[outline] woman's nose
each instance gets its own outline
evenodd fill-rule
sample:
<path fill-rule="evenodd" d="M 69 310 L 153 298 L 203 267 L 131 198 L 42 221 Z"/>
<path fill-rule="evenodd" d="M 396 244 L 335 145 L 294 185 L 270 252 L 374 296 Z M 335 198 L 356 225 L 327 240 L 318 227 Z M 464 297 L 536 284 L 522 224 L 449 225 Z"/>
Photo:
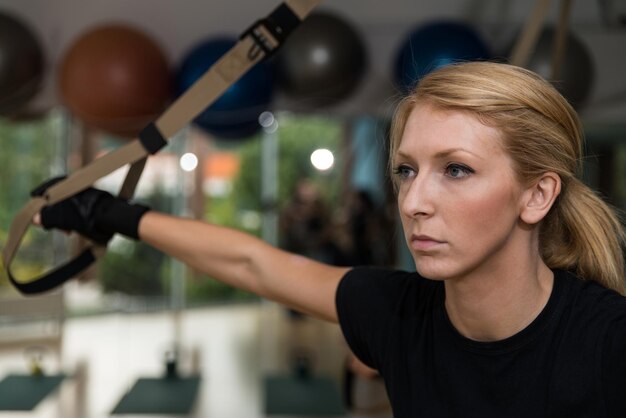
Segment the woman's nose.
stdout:
<path fill-rule="evenodd" d="M 403 214 L 409 217 L 430 216 L 434 211 L 434 197 L 436 185 L 432 181 L 428 181 L 428 177 L 424 175 L 418 175 L 404 190 L 400 189 L 399 200 L 399 204 Z"/>

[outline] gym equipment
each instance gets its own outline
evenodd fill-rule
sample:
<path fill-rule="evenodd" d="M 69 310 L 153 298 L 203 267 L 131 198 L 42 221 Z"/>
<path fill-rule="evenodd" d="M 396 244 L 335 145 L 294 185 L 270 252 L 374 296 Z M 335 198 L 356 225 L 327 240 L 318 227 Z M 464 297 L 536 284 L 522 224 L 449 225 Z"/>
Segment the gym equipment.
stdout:
<path fill-rule="evenodd" d="M 157 152 L 167 144 L 167 139 L 177 132 L 228 89 L 231 85 L 253 66 L 273 53 L 321 0 L 286 0 L 267 17 L 258 21 L 242 34 L 240 42 L 217 62 L 189 89 L 172 104 L 157 120 L 147 125 L 139 134 L 138 138 L 98 159 L 71 174 L 65 179 L 47 189 L 42 196 L 33 196 L 13 220 L 3 252 L 4 267 L 11 283 L 23 294 L 32 294 L 48 291 L 63 283 L 86 268 L 105 252 L 105 246 L 90 243 L 81 254 L 37 278 L 28 282 L 17 280 L 11 272 L 11 264 L 23 237 L 30 225 L 32 219 L 44 206 L 56 203 L 88 187 L 98 179 L 129 163 L 130 168 L 120 189 L 119 196 L 127 199 L 132 197 L 148 156 Z"/>
<path fill-rule="evenodd" d="M 57 390 L 66 377 L 64 373 L 47 375 L 42 366 L 42 360 L 46 350 L 44 346 L 28 346 L 24 351 L 25 358 L 28 364 L 30 374 L 8 374 L 0 383 L 0 411 L 30 411 L 36 408 L 38 404 Z"/>
<path fill-rule="evenodd" d="M 153 378 L 141 378 L 137 380 L 133 386 L 122 398 L 110 414 L 175 414 L 180 415 L 189 414 L 193 408 L 200 383 L 200 376 L 191 376 L 193 377 Z"/>
<path fill-rule="evenodd" d="M 303 107 L 315 108 L 335 104 L 352 94 L 358 85 L 367 67 L 366 49 L 359 34 L 346 20 L 328 12 L 316 12 L 309 17 L 285 44 L 284 48 L 276 55 L 277 87 Z"/>
<path fill-rule="evenodd" d="M 57 390 L 66 376 L 62 374 L 52 375 L 44 375 L 34 374 L 30 375 L 8 374 L 0 383 L 0 411 L 31 411 L 44 399 Z"/>
<path fill-rule="evenodd" d="M 11 114 L 17 112 L 34 97 L 41 87 L 44 71 L 44 61 L 42 49 L 36 37 L 25 24 L 16 18 L 5 13 L 0 13 L 0 114 Z"/>
<path fill-rule="evenodd" d="M 263 410 L 266 416 L 309 416 L 313 417 L 326 416 L 345 416 L 346 412 L 339 385 L 339 380 L 334 373 L 339 363 L 333 365 L 335 348 L 340 349 L 344 347 L 333 347 L 333 338 L 329 338 L 331 334 L 338 331 L 329 324 L 302 314 L 294 317 L 293 312 L 278 306 L 265 311 L 273 316 L 263 318 L 263 321 L 272 321 L 273 330 L 263 334 L 274 347 L 271 356 L 266 359 L 268 364 L 273 364 L 273 355 L 278 354 L 279 367 L 265 370 L 263 374 Z M 272 331 L 277 332 L 272 336 Z"/>
<path fill-rule="evenodd" d="M 265 380 L 265 415 L 316 416 L 341 416 L 346 413 L 336 385 L 330 378 L 322 377 L 296 378 L 283 376 L 267 376 Z"/>
<path fill-rule="evenodd" d="M 550 0 L 537 0 L 535 7 L 510 50 L 509 60 L 511 64 L 528 68 L 532 70 L 553 83 L 575 108 L 582 107 L 589 95 L 592 87 L 595 72 L 592 57 L 585 45 L 568 29 L 568 22 L 571 9 L 571 0 L 563 0 L 560 4 L 559 20 L 556 26 L 542 25 L 547 14 Z"/>
<path fill-rule="evenodd" d="M 266 415 L 315 416 L 343 416 L 346 412 L 337 386 L 331 378 L 313 375 L 311 369 L 311 357 L 305 354 L 299 354 L 294 357 L 292 375 L 272 375 L 264 377 L 264 406 Z"/>
<path fill-rule="evenodd" d="M 410 33 L 401 44 L 396 56 L 394 72 L 394 78 L 399 89 L 404 93 L 408 93 L 423 76 L 436 69 L 455 62 L 464 61 L 485 60 L 491 58 L 491 53 L 487 45 L 476 31 L 469 25 L 455 21 L 438 21 L 426 24 L 417 28 Z"/>
<path fill-rule="evenodd" d="M 137 379 L 129 391 L 124 394 L 110 414 L 155 414 L 162 415 L 166 414 L 185 415 L 190 414 L 194 408 L 201 380 L 196 365 L 188 376 L 184 376 L 179 369 L 180 352 L 177 342 L 173 347 L 165 351 L 164 360 L 164 372 L 162 377 L 144 377 Z"/>
<path fill-rule="evenodd" d="M 273 95 L 273 75 L 272 70 L 266 62 L 261 62 L 238 80 L 216 101 L 193 120 L 196 125 L 218 138 L 227 139 L 237 139 L 250 137 L 259 131 L 261 127 L 258 121 L 259 115 L 269 108 Z M 205 41 L 196 46 L 185 56 L 175 78 L 177 94 L 182 94 L 225 53 L 236 44 L 237 38 L 222 37 Z"/>
<path fill-rule="evenodd" d="M 564 51 L 558 74 L 553 74 L 552 67 L 553 63 L 554 45 L 557 34 L 557 28 L 548 25 L 541 31 L 535 48 L 528 60 L 527 67 L 550 81 L 568 100 L 574 107 L 579 108 L 584 105 L 592 90 L 595 73 L 593 58 L 584 43 L 572 31 L 566 34 Z"/>
<path fill-rule="evenodd" d="M 87 125 L 124 137 L 134 137 L 149 122 L 162 112 L 171 95 L 171 78 L 169 66 L 163 52 L 155 42 L 139 30 L 125 25 L 106 25 L 88 31 L 72 44 L 61 61 L 59 82 L 61 95 L 68 108 Z"/>

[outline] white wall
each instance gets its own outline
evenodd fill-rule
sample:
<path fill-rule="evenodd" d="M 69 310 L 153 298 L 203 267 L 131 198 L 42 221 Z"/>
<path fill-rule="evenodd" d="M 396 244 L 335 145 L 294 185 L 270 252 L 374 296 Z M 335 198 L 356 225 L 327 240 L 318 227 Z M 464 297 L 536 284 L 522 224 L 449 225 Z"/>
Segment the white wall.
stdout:
<path fill-rule="evenodd" d="M 162 45 L 172 65 L 176 65 L 196 42 L 218 34 L 238 34 L 256 19 L 266 15 L 278 4 L 278 0 L 22 0 L 0 0 L 0 11 L 12 12 L 30 24 L 42 40 L 47 55 L 48 69 L 46 87 L 33 103 L 33 107 L 48 107 L 58 102 L 55 70 L 66 49 L 84 31 L 100 23 L 121 22 L 131 23 L 142 29 Z M 523 0 L 510 1 L 494 0 L 328 0 L 319 7 L 337 13 L 351 21 L 361 32 L 369 52 L 371 64 L 366 79 L 352 99 L 330 111 L 354 114 L 363 112 L 388 114 L 389 99 L 394 93 L 391 84 L 392 59 L 403 37 L 416 25 L 434 19 L 450 17 L 465 19 L 477 25 L 489 43 L 496 48 L 511 42 L 515 33 L 530 13 L 534 2 Z M 597 77 L 589 104 L 583 113 L 586 118 L 595 121 L 626 121 L 626 39 L 626 27 L 617 28 L 607 26 L 603 20 L 599 1 L 579 0 L 573 2 L 571 13 L 572 28 L 592 52 L 596 67 Z M 547 20 L 554 23 L 557 19 L 559 1 L 553 0 Z M 620 5 L 620 1 L 603 3 Z M 278 108 L 283 105 L 279 97 Z"/>

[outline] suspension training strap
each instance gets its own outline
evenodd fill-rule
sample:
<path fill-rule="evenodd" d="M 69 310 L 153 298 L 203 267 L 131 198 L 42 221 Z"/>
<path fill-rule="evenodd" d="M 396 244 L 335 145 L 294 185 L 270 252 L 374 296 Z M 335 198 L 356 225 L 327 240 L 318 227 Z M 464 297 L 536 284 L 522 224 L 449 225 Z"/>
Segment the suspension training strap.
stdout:
<path fill-rule="evenodd" d="M 526 67 L 536 46 L 537 41 L 540 35 L 541 30 L 550 5 L 550 0 L 537 0 L 529 17 L 525 23 L 523 28 L 517 39 L 508 61 L 513 65 L 522 67 Z"/>
<path fill-rule="evenodd" d="M 106 247 L 89 242 L 86 249 L 76 257 L 39 277 L 26 282 L 16 279 L 11 272 L 10 266 L 22 240 L 35 215 L 45 206 L 59 202 L 89 187 L 99 179 L 130 163 L 130 168 L 118 194 L 121 197 L 128 199 L 132 197 L 148 157 L 157 152 L 167 144 L 167 140 L 180 130 L 211 104 L 252 67 L 272 54 L 281 46 L 287 37 L 322 0 L 286 0 L 265 18 L 258 20 L 242 34 L 239 41 L 210 68 L 156 120 L 144 128 L 136 139 L 81 168 L 47 189 L 42 196 L 35 196 L 18 212 L 11 225 L 6 245 L 3 250 L 4 267 L 12 284 L 23 294 L 35 294 L 50 290 L 60 285 L 86 268 L 105 252 Z"/>

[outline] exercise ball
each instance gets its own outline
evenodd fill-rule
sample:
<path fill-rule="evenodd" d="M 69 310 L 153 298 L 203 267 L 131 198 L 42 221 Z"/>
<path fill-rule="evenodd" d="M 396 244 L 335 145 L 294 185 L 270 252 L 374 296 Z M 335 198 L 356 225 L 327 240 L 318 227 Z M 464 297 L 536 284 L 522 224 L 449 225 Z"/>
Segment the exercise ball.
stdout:
<path fill-rule="evenodd" d="M 428 23 L 413 30 L 402 42 L 396 56 L 394 71 L 394 78 L 399 89 L 405 94 L 412 90 L 421 77 L 436 69 L 456 62 L 482 60 L 489 59 L 491 55 L 489 48 L 478 33 L 469 25 L 454 21 L 438 21 Z"/>
<path fill-rule="evenodd" d="M 4 13 L 0 13 L 0 114 L 11 114 L 17 112 L 34 97 L 41 87 L 44 73 L 44 61 L 42 49 L 36 37 L 24 23 L 13 17 Z"/>
<path fill-rule="evenodd" d="M 286 41 L 282 49 L 277 52 L 275 63 L 277 70 L 277 86 L 286 96 L 296 100 L 299 106 L 315 108 L 334 104 L 346 98 L 354 92 L 362 78 L 367 66 L 367 51 L 357 31 L 344 19 L 326 12 L 316 12 L 307 17 L 300 26 Z"/>
<path fill-rule="evenodd" d="M 536 46 L 527 64 L 527 68 L 537 73 L 551 82 L 576 109 L 582 107 L 588 98 L 593 86 L 595 72 L 593 59 L 588 49 L 582 41 L 571 32 L 567 33 L 565 49 L 560 68 L 560 72 L 555 79 L 551 79 L 552 73 L 552 62 L 556 29 L 550 26 L 543 28 L 537 41 Z"/>
<path fill-rule="evenodd" d="M 134 28 L 122 25 L 105 25 L 89 31 L 78 39 L 68 50 L 61 61 L 60 76 L 60 91 L 63 99 L 68 108 L 87 125 L 124 137 L 134 137 L 146 125 L 160 115 L 171 95 L 171 75 L 165 55 L 156 43 L 149 36 Z"/>
<path fill-rule="evenodd" d="M 259 115 L 269 107 L 273 98 L 274 82 L 272 71 L 267 62 L 261 62 L 253 67 L 225 91 L 223 95 L 197 116 L 193 119 L 194 124 L 219 139 L 241 139 L 250 137 L 259 131 L 261 127 L 258 121 Z M 217 37 L 199 43 L 188 52 L 183 58 L 175 76 L 175 87 L 178 95 L 182 94 L 198 79 L 219 59 L 237 43 L 237 39 L 233 37 Z"/>

